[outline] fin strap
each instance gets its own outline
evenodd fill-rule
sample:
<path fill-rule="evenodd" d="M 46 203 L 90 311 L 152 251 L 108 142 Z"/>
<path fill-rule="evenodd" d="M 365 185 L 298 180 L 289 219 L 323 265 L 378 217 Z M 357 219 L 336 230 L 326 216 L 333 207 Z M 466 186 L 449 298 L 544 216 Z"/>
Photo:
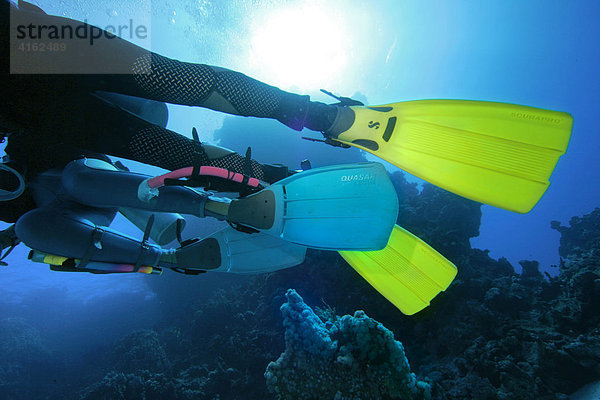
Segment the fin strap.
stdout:
<path fill-rule="evenodd" d="M 193 159 L 193 163 L 192 168 L 193 166 L 191 177 L 190 175 L 189 179 L 198 179 L 200 176 L 201 161 L 200 156 L 198 153 L 194 153 Z"/>
<path fill-rule="evenodd" d="M 320 89 L 321 92 L 339 101 L 339 103 L 334 105 L 345 106 L 364 106 L 364 103 L 363 103 L 359 101 L 348 97 L 338 96 L 324 89 Z"/>
<path fill-rule="evenodd" d="M 227 221 L 230 226 L 236 230 L 243 233 L 250 234 L 259 233 L 260 231 L 254 228 L 239 224 L 232 223 L 231 221 Z"/>
<path fill-rule="evenodd" d="M 198 269 L 199 270 L 180 268 L 171 268 L 172 271 L 186 275 L 199 275 L 207 272 L 206 270 L 202 270 Z"/>
<path fill-rule="evenodd" d="M 138 272 L 142 264 L 142 260 L 145 253 L 149 250 L 150 246 L 148 242 L 153 224 L 155 219 L 155 214 L 152 214 L 148 220 L 140 247 L 141 247 L 141 250 L 133 270 L 132 272 Z"/>
<path fill-rule="evenodd" d="M 176 222 L 176 238 L 181 247 L 183 242 L 182 238 L 183 220 L 181 219 L 177 219 Z"/>
<path fill-rule="evenodd" d="M 339 141 L 326 137 L 326 139 L 318 139 L 307 137 L 302 137 L 302 139 L 314 142 L 319 142 L 327 144 L 334 147 L 346 148 L 350 148 L 351 146 Z"/>
<path fill-rule="evenodd" d="M 105 229 L 99 226 L 95 225 L 92 234 L 91 242 L 84 254 L 84 255 L 79 263 L 76 267 L 79 268 L 85 268 L 96 251 L 98 249 L 102 249 L 101 241 L 104 234 L 105 233 Z"/>

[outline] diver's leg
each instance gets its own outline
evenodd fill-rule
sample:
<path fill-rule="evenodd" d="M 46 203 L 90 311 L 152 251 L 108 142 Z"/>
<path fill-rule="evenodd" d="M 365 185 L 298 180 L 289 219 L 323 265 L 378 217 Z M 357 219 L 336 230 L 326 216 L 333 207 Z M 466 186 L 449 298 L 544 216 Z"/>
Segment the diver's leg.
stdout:
<path fill-rule="evenodd" d="M 125 158 L 171 170 L 197 165 L 216 166 L 247 175 L 271 183 L 284 178 L 289 174 L 286 167 L 261 164 L 254 160 L 250 160 L 250 167 L 248 171 L 246 158 L 230 150 L 211 145 L 207 145 L 148 122 L 94 97 L 87 95 L 74 99 L 65 99 L 61 104 L 49 105 L 32 114 L 31 119 L 38 133 L 14 134 L 9 138 L 5 151 L 15 160 L 27 165 L 30 172 L 43 171 L 51 167 L 62 168 L 66 163 L 81 154 L 81 148 Z M 61 156 L 72 146 L 72 158 Z"/>
<path fill-rule="evenodd" d="M 98 35 L 92 46 L 82 40 L 69 43 L 77 51 L 57 52 L 51 57 L 63 57 L 68 65 L 79 65 L 84 66 L 92 64 L 91 68 L 105 67 L 106 72 L 101 75 L 85 74 L 76 74 L 57 77 L 48 76 L 48 79 L 59 79 L 65 85 L 72 87 L 74 91 L 104 90 L 173 103 L 204 107 L 231 114 L 275 119 L 296 130 L 301 130 L 305 127 L 313 130 L 324 131 L 330 128 L 337 114 L 338 107 L 310 101 L 310 97 L 287 92 L 251 78 L 241 73 L 214 66 L 183 62 L 156 54 L 106 32 Z M 70 27 L 73 31 L 85 23 L 57 16 L 51 16 L 36 12 L 18 11 L 11 17 L 21 20 L 22 25 Z M 119 68 L 119 73 L 111 73 L 111 68 Z M 95 33 L 104 32 L 94 26 Z M 39 55 L 31 54 L 33 58 Z"/>
<path fill-rule="evenodd" d="M 292 128 L 300 131 L 305 127 L 322 132 L 330 128 L 337 114 L 337 107 L 310 101 L 310 97 L 287 92 L 249 77 L 241 73 L 214 66 L 182 62 L 153 53 L 147 53 L 139 57 L 132 67 L 133 75 L 117 77 L 114 79 L 134 79 L 138 96 L 174 103 L 205 107 L 230 114 L 275 119 Z M 146 73 L 149 69 L 153 73 Z"/>
<path fill-rule="evenodd" d="M 82 149 L 86 149 L 129 159 L 171 170 L 192 166 L 197 164 L 224 168 L 236 172 L 250 175 L 258 179 L 272 183 L 287 176 L 287 168 L 261 164 L 254 160 L 250 161 L 250 171 L 246 170 L 247 161 L 244 157 L 232 151 L 217 146 L 207 145 L 146 121 L 90 95 L 85 94 L 74 98 L 64 97 L 60 103 L 50 104 L 32 113 L 30 120 L 37 128 L 39 134 L 11 135 L 5 151 L 15 160 L 21 160 L 32 169 L 40 164 L 39 170 L 44 170 L 43 166 L 56 166 L 56 155 L 64 153 L 66 144 Z M 47 151 L 39 152 L 44 147 Z"/>

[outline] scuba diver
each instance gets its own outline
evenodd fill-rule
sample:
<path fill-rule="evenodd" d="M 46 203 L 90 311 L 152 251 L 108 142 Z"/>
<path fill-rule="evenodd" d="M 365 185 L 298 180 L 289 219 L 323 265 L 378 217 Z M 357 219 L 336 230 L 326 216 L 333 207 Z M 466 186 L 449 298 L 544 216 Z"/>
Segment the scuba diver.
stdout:
<path fill-rule="evenodd" d="M 12 57 L 4 57 L 1 86 L 0 125 L 9 140 L 5 150 L 10 160 L 1 176 L 12 194 L 22 191 L 19 197 L 3 204 L 2 221 L 17 222 L 16 236 L 26 236 L 35 244 L 36 229 L 25 229 L 28 212 L 41 213 L 39 193 L 31 188 L 48 171 L 59 171 L 61 190 L 54 197 L 84 207 L 114 210 L 128 206 L 157 213 L 184 212 L 227 220 L 239 228 L 262 231 L 264 235 L 304 246 L 339 250 L 353 267 L 397 306 L 410 314 L 423 307 L 452 281 L 457 270 L 449 267 L 433 287 L 415 289 L 405 277 L 384 267 L 391 249 L 411 261 L 413 250 L 427 245 L 380 216 L 383 226 L 374 236 L 391 236 L 387 246 L 381 251 L 361 251 L 383 247 L 334 240 L 326 243 L 337 222 L 321 226 L 317 217 L 288 228 L 278 210 L 287 210 L 287 188 L 301 181 L 298 192 L 306 196 L 306 187 L 316 191 L 312 178 L 321 175 L 343 179 L 338 170 L 312 170 L 293 175 L 283 166 L 264 165 L 223 148 L 200 143 L 148 121 L 114 99 L 115 94 L 184 105 L 204 107 L 235 115 L 275 119 L 296 131 L 306 128 L 323 134 L 324 139 L 309 139 L 340 147 L 354 146 L 373 154 L 429 182 L 467 198 L 517 212 L 528 212 L 543 195 L 559 157 L 566 151 L 573 123 L 570 114 L 502 103 L 456 100 L 424 100 L 369 106 L 345 97 L 336 97 L 340 102 L 332 105 L 311 101 L 309 96 L 289 93 L 234 71 L 207 65 L 182 62 L 154 53 L 105 32 L 92 45 L 74 42 L 75 52 L 43 54 L 32 52 L 20 55 L 21 67 L 28 67 L 28 73 L 10 73 Z M 187 180 L 196 181 L 202 166 L 226 170 L 226 176 L 240 174 L 245 187 L 253 177 L 263 183 L 257 193 L 242 187 L 239 200 L 221 200 L 185 187 L 145 187 L 152 178 L 112 169 L 102 153 L 129 159 L 175 171 L 192 168 Z M 19 40 L 12 26 L 53 26 L 92 29 L 90 25 L 65 18 L 47 15 L 39 8 L 21 0 L 17 6 L 3 0 L 0 18 L 2 51 L 8 55 Z M 186 270 L 198 264 L 176 261 L 194 259 L 203 252 L 185 246 L 175 251 L 148 250 L 140 257 L 139 242 L 134 257 L 128 252 L 127 263 L 136 265 L 159 265 Z M 90 198 L 94 192 L 70 185 L 79 176 L 102 177 L 100 187 L 123 187 L 128 196 L 113 202 Z M 91 241 L 96 250 L 82 251 L 94 236 L 98 223 L 93 222 L 85 245 L 77 246 L 77 255 L 62 254 L 86 262 L 99 262 L 103 241 Z M 197 243 L 195 249 L 211 242 L 220 246 L 205 247 L 205 264 L 215 266 L 217 253 L 223 256 L 228 238 Z M 381 182 L 371 188 L 388 186 L 378 173 L 371 171 L 359 176 L 377 176 L 376 180 L 359 178 L 353 183 Z M 165 199 L 177 188 L 177 207 L 166 207 Z M 392 280 L 401 281 L 409 290 L 395 295 Z M 72 65 L 90 68 L 86 74 L 70 73 Z M 318 240 L 310 242 L 303 233 L 312 232 Z M 106 164 L 79 159 L 83 155 Z M 437 266 L 440 258 L 426 259 Z M 415 300 L 405 309 L 406 298 Z M 372 209 L 376 207 L 363 202 L 362 207 Z M 56 74 L 44 73 L 54 66 Z M 266 199 L 271 206 L 259 208 Z M 337 228 L 338 232 L 347 226 L 342 222 Z M 332 190 L 340 190 L 338 184 L 331 184 Z M 33 183 L 22 190 L 22 182 Z M 257 217 L 271 221 L 265 225 Z M 113 67 L 124 69 L 116 74 Z"/>

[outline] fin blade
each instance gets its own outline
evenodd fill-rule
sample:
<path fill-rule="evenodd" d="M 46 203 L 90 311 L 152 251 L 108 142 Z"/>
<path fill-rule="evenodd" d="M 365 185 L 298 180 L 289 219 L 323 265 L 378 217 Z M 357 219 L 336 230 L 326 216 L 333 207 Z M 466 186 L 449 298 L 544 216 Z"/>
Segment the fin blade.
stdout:
<path fill-rule="evenodd" d="M 449 261 L 423 241 L 402 228 L 396 225 L 386 248 L 382 250 L 367 252 L 339 251 L 344 259 L 367 281 L 402 312 L 407 315 L 412 315 L 427 307 L 433 299 L 442 291 L 446 290 L 457 274 L 457 268 Z"/>
<path fill-rule="evenodd" d="M 212 271 L 245 274 L 250 274 L 270 272 L 298 265 L 305 261 L 306 247 L 296 245 L 285 240 L 261 233 L 249 234 L 240 232 L 230 227 L 225 228 L 209 236 L 216 239 L 220 243 L 222 266 Z"/>
<path fill-rule="evenodd" d="M 356 121 L 351 129 L 339 135 L 338 140 L 369 152 L 390 162 L 410 173 L 438 186 L 470 199 L 521 213 L 528 212 L 539 200 L 549 185 L 549 179 L 560 156 L 566 151 L 572 128 L 572 117 L 566 113 L 502 103 L 456 100 L 422 100 L 385 105 L 393 110 L 387 113 L 370 112 L 368 107 L 353 107 L 356 114 Z M 389 126 L 387 121 L 396 117 L 393 133 L 367 127 Z M 364 146 L 365 140 L 375 144 Z"/>
<path fill-rule="evenodd" d="M 294 243 L 313 248 L 332 250 L 373 250 L 385 247 L 396 221 L 398 212 L 398 201 L 396 192 L 384 167 L 378 163 L 356 163 L 311 169 L 294 175 L 276 183 L 269 187 L 281 201 L 282 207 L 276 212 L 274 232 L 280 232 L 281 237 Z"/>

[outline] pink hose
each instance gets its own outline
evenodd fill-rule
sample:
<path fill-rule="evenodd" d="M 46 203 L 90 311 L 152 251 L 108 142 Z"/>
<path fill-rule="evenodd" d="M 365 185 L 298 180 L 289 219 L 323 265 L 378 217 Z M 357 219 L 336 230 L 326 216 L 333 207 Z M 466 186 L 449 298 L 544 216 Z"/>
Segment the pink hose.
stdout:
<path fill-rule="evenodd" d="M 209 166 L 202 166 L 199 170 L 199 175 L 206 176 L 212 176 L 230 180 L 235 182 L 242 183 L 244 179 L 244 175 L 221 168 Z M 165 179 L 178 179 L 191 176 L 193 171 L 193 167 L 185 167 L 153 178 L 147 181 L 150 188 L 158 188 L 164 186 Z M 255 178 L 249 178 L 247 185 L 251 187 L 259 187 L 259 180 Z"/>

